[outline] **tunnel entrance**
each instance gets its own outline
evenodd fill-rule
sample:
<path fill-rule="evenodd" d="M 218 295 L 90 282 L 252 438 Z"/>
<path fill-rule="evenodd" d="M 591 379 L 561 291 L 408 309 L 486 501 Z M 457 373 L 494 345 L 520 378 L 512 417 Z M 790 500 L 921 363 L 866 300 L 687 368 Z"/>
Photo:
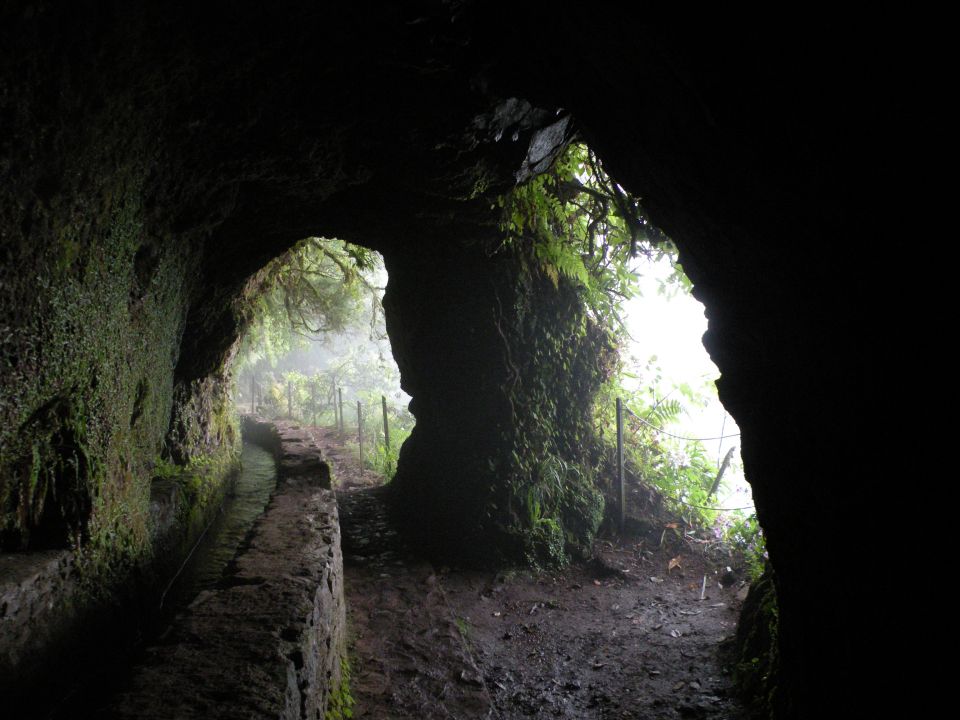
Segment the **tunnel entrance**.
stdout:
<path fill-rule="evenodd" d="M 355 700 L 360 716 L 397 711 L 428 716 L 443 712 L 470 718 L 495 710 L 503 718 L 542 712 L 573 718 L 592 714 L 655 717 L 680 711 L 702 717 L 727 717 L 738 710 L 729 670 L 718 658 L 719 643 L 731 635 L 751 572 L 762 566 L 755 519 L 722 517 L 721 479 L 731 465 L 693 438 L 699 432 L 676 422 L 691 406 L 704 403 L 700 376 L 666 378 L 654 359 L 641 364 L 614 360 L 617 341 L 599 330 L 620 328 L 621 341 L 650 335 L 641 320 L 667 310 L 639 305 L 633 321 L 619 325 L 625 298 L 639 292 L 638 273 L 654 279 L 646 294 L 688 296 L 689 286 L 669 241 L 643 222 L 640 208 L 610 213 L 619 193 L 588 149 L 574 145 L 551 180 L 503 204 L 521 250 L 481 246 L 475 255 L 443 252 L 389 254 L 390 296 L 381 304 L 384 280 L 370 251 L 329 240 L 304 240 L 256 276 L 256 311 L 236 357 L 234 400 L 240 410 L 312 427 L 338 482 Z M 508 496 L 522 553 L 511 557 L 467 525 L 450 523 L 458 509 L 480 516 L 499 496 L 475 494 L 475 438 L 476 420 L 460 406 L 450 415 L 451 397 L 493 423 L 506 408 L 489 405 L 489 394 L 507 394 L 511 423 L 521 428 L 512 463 L 490 465 L 483 477 L 493 490 L 525 467 L 519 498 Z M 411 452 L 395 486 L 378 488 L 396 466 L 374 462 L 377 445 L 391 449 L 381 428 L 387 395 L 398 397 L 399 374 L 383 365 L 388 325 L 428 434 L 443 431 L 443 484 L 433 458 Z M 569 251 L 540 227 L 522 228 L 550 197 L 561 204 L 550 223 L 582 223 Z M 617 422 L 628 428 L 622 514 L 614 469 Z M 585 486 L 591 489 L 573 507 L 563 494 Z M 583 211 L 576 200 L 590 194 L 599 204 Z M 443 427 L 451 416 L 464 420 L 465 427 Z M 477 564 L 494 565 L 493 573 L 474 569 Z M 575 522 L 588 529 L 578 538 Z M 667 262 L 666 274 L 653 259 Z"/>
<path fill-rule="evenodd" d="M 619 388 L 622 398 L 626 468 L 638 485 L 653 485 L 689 530 L 710 530 L 719 543 L 742 554 L 740 573 L 757 580 L 766 564 L 766 550 L 756 517 L 751 488 L 745 477 L 740 449 L 740 429 L 719 400 L 716 384 L 721 374 L 701 344 L 708 325 L 704 307 L 690 292 L 691 284 L 671 247 L 639 257 L 635 270 L 639 276 L 637 294 L 623 303 L 626 337 Z"/>
<path fill-rule="evenodd" d="M 248 323 L 231 368 L 233 379 L 233 401 L 238 411 L 271 420 L 291 420 L 326 433 L 336 433 L 338 443 L 357 455 L 362 466 L 388 481 L 394 475 L 401 446 L 414 429 L 415 421 L 408 408 L 410 397 L 402 390 L 400 373 L 392 353 L 386 328 L 382 301 L 388 278 L 382 257 L 377 252 L 336 240 L 309 237 L 266 266 L 255 279 L 254 301 L 250 302 Z"/>
<path fill-rule="evenodd" d="M 389 501 L 382 489 L 364 490 L 358 483 L 338 494 L 343 538 L 353 709 L 357 717 L 400 715 L 432 717 L 665 717 L 729 718 L 740 714 L 727 659 L 719 659 L 718 647 L 732 635 L 751 572 L 743 555 L 730 550 L 745 538 L 726 529 L 712 513 L 694 514 L 680 502 L 669 503 L 665 495 L 675 491 L 677 500 L 692 501 L 691 489 L 706 497 L 719 470 L 702 461 L 682 484 L 677 475 L 692 469 L 688 459 L 674 459 L 668 475 L 674 484 L 660 489 L 633 467 L 627 532 L 621 534 L 611 521 L 593 544 L 590 559 L 561 568 L 535 570 L 509 565 L 488 572 L 426 560 L 422 551 L 406 542 L 389 510 Z M 357 477 L 352 454 L 333 458 L 337 476 Z M 671 392 L 658 385 L 649 391 L 648 409 Z M 690 429 L 682 424 L 661 426 L 665 432 L 684 433 Z M 660 450 L 667 452 L 668 437 L 658 439 Z"/>
<path fill-rule="evenodd" d="M 296 2 L 285 8 L 183 4 L 160 8 L 111 2 L 94 13 L 82 4 L 13 3 L 3 9 L 0 168 L 7 196 L 0 215 L 0 541 L 3 565 L 26 568 L 2 578 L 19 602 L 4 602 L 2 677 L 15 686 L 27 674 L 46 682 L 48 649 L 86 620 L 77 609 L 131 589 L 155 556 L 169 514 L 157 513 L 152 481 L 165 465 L 225 470 L 238 450 L 225 369 L 244 320 L 236 311 L 251 276 L 298 239 L 321 231 L 380 250 L 396 284 L 385 299 L 394 351 L 415 405 L 417 429 L 403 446 L 394 481 L 405 518 L 417 518 L 435 557 L 469 554 L 546 565 L 592 546 L 604 519 L 593 451 L 584 398 L 594 397 L 603 379 L 584 370 L 609 367 L 609 348 L 589 311 L 569 320 L 584 300 L 573 279 L 600 247 L 506 242 L 564 222 L 564 200 L 600 201 L 567 178 L 547 204 L 538 184 L 577 133 L 608 161 L 616 182 L 596 191 L 626 219 L 627 247 L 648 228 L 630 200 L 641 195 L 654 223 L 676 240 L 697 295 L 711 309 L 706 344 L 723 373 L 719 394 L 742 427 L 744 456 L 773 561 L 778 598 L 776 713 L 783 718 L 830 714 L 860 701 L 846 680 L 869 653 L 878 612 L 864 613 L 860 589 L 829 531 L 866 512 L 879 474 L 845 438 L 865 396 L 865 276 L 851 209 L 874 112 L 864 101 L 874 59 L 847 29 L 813 20 L 759 33 L 742 23 L 698 32 L 649 24 L 641 7 L 613 14 L 585 6 L 570 13 L 478 2 L 348 5 Z M 182 488 L 188 505 L 202 509 L 222 485 L 212 477 Z M 519 223 L 496 202 L 519 181 L 528 189 Z M 546 356 L 552 330 L 556 362 L 521 362 Z M 801 458 L 813 456 L 825 470 L 812 475 Z M 42 591 L 31 604 L 20 603 L 29 584 Z"/>

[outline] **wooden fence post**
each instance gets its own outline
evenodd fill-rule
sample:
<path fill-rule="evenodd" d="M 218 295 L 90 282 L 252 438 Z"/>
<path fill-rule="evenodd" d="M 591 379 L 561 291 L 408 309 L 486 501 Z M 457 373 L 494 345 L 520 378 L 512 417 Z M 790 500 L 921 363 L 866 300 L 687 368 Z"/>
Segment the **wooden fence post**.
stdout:
<path fill-rule="evenodd" d="M 333 383 L 330 396 L 332 408 L 334 412 L 334 428 L 338 430 L 340 425 L 338 404 L 337 399 L 337 389 L 335 383 Z"/>
<path fill-rule="evenodd" d="M 618 397 L 616 401 L 617 448 L 617 489 L 619 497 L 619 516 L 618 514 L 620 532 L 623 532 L 625 521 L 626 500 L 624 478 L 624 458 L 623 435 L 623 411 L 622 400 Z"/>
<path fill-rule="evenodd" d="M 383 424 L 384 428 L 385 440 L 385 444 L 386 448 L 390 449 L 390 440 L 388 420 L 387 407 L 387 402 L 385 396 L 382 395 Z"/>
<path fill-rule="evenodd" d="M 339 430 L 342 435 L 345 431 L 345 424 L 344 419 L 343 408 L 342 387 L 338 388 L 339 404 Z"/>
<path fill-rule="evenodd" d="M 360 463 L 360 474 L 363 475 L 363 453 L 362 420 L 361 402 L 358 399 L 357 404 L 358 432 Z"/>
<path fill-rule="evenodd" d="M 731 446 L 728 450 L 723 460 L 716 477 L 708 493 L 707 497 L 708 499 L 714 496 L 718 490 L 724 473 L 729 465 L 737 446 Z"/>

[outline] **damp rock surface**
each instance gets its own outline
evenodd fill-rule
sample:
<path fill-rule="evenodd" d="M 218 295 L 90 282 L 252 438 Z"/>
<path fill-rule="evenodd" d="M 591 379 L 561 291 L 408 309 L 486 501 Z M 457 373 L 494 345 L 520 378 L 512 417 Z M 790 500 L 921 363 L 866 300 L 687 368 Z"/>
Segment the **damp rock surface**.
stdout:
<path fill-rule="evenodd" d="M 112 718 L 299 718 L 323 716 L 331 689 L 339 688 L 345 619 L 337 505 L 335 495 L 323 486 L 323 474 L 296 472 L 281 477 L 277 490 L 218 587 L 201 593 L 175 621 L 160 643 L 149 649 L 144 663 L 135 672 L 128 689 L 101 714 Z M 278 452 L 285 452 L 292 434 L 280 441 Z"/>
<path fill-rule="evenodd" d="M 401 718 L 494 718 L 508 720 L 530 717 L 603 718 L 728 720 L 745 717 L 720 647 L 734 633 L 743 589 L 739 584 L 720 586 L 723 566 L 700 546 L 668 532 L 660 542 L 639 536 L 597 540 L 593 560 L 550 573 L 510 568 L 480 572 L 430 564 L 407 543 L 390 516 L 390 488 L 370 470 L 359 471 L 356 453 L 343 447 L 343 437 L 327 428 L 313 431 L 334 467 L 341 518 L 355 717 L 382 720 Z"/>
<path fill-rule="evenodd" d="M 64 607 L 64 599 L 70 596 L 76 588 L 73 553 L 66 550 L 50 550 L 41 552 L 0 554 L 0 674 L 5 678 L 16 678 L 18 674 L 29 669 L 36 660 L 36 648 L 56 640 L 57 636 L 73 617 L 69 607 Z"/>

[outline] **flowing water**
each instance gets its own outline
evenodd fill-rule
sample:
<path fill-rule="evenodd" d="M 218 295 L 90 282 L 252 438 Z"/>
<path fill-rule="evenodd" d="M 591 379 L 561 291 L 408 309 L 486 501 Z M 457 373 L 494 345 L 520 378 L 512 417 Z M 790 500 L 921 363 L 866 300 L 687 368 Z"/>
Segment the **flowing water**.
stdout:
<path fill-rule="evenodd" d="M 232 491 L 227 497 L 218 515 L 202 538 L 175 584 L 176 605 L 188 605 L 201 591 L 212 589 L 222 577 L 224 569 L 234 556 L 253 523 L 263 512 L 276 485 L 276 464 L 272 454 L 256 445 L 244 443 L 241 458 L 242 469 Z"/>
<path fill-rule="evenodd" d="M 99 709 L 122 687 L 131 668 L 143 659 L 143 648 L 154 640 L 179 612 L 188 606 L 200 592 L 214 588 L 220 580 L 227 565 L 233 559 L 254 522 L 264 511 L 277 482 L 276 464 L 272 454 L 256 445 L 244 443 L 241 458 L 242 467 L 233 487 L 213 520 L 164 592 L 159 608 L 154 603 L 156 596 L 142 599 L 151 606 L 137 605 L 144 612 L 142 634 L 135 640 L 120 631 L 117 638 L 91 638 L 91 642 L 102 641 L 104 648 L 92 652 L 97 661 L 83 663 L 83 669 L 77 669 L 75 681 L 62 694 L 38 701 L 34 717 L 43 717 L 47 720 L 73 720 L 79 717 L 98 716 Z M 0 717 L 7 717 L 0 708 Z"/>

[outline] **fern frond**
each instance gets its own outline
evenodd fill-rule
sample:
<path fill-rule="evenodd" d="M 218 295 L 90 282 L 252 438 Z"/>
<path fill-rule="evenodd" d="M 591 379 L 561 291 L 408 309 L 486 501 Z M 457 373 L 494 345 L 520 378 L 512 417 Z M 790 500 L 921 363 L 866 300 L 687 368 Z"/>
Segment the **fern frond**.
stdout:
<path fill-rule="evenodd" d="M 681 403 L 677 399 L 667 399 L 663 400 L 650 411 L 647 418 L 647 421 L 661 426 L 677 419 L 683 413 L 684 409 Z"/>

